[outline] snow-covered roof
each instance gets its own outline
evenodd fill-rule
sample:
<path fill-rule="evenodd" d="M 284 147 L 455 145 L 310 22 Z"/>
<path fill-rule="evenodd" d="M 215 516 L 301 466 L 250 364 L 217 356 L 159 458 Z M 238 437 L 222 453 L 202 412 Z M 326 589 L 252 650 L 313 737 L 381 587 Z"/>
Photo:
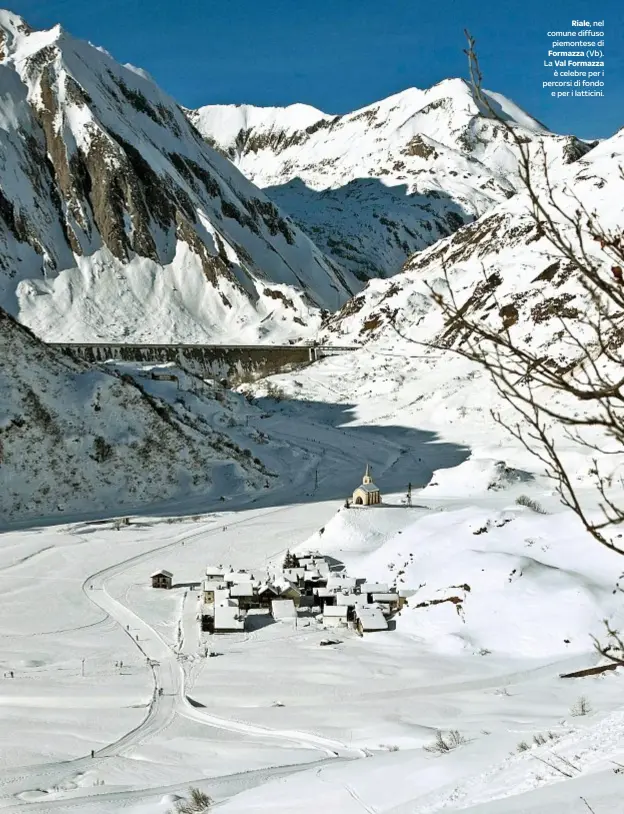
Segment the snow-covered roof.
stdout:
<path fill-rule="evenodd" d="M 388 593 L 388 585 L 383 583 L 363 583 L 360 587 L 361 593 Z"/>
<path fill-rule="evenodd" d="M 379 488 L 373 483 L 368 484 L 361 484 L 357 487 L 355 491 L 361 490 L 368 493 L 379 492 Z"/>
<path fill-rule="evenodd" d="M 255 578 L 253 573 L 246 571 L 240 571 L 236 572 L 232 571 L 226 575 L 228 581 L 235 583 L 254 582 Z"/>
<path fill-rule="evenodd" d="M 224 579 L 225 573 L 222 568 L 214 567 L 207 567 L 205 572 L 207 577 L 215 579 L 218 578 Z"/>
<path fill-rule="evenodd" d="M 336 596 L 336 604 L 339 606 L 347 606 L 354 607 L 356 604 L 359 597 L 355 594 L 349 594 L 337 593 Z"/>
<path fill-rule="evenodd" d="M 373 593 L 372 598 L 373 602 L 386 603 L 398 603 L 399 599 L 398 594 L 392 593 Z"/>
<path fill-rule="evenodd" d="M 231 597 L 250 597 L 254 595 L 253 585 L 250 583 L 243 583 L 241 584 L 237 584 L 232 586 L 229 591 Z"/>
<path fill-rule="evenodd" d="M 288 619 L 297 619 L 297 613 L 293 600 L 287 599 L 277 599 L 272 601 L 271 605 L 273 617 L 277 620 Z"/>
<path fill-rule="evenodd" d="M 280 591 L 279 590 L 274 583 L 263 583 L 258 586 L 258 594 L 263 594 L 261 593 L 270 592 L 276 594 Z"/>
<path fill-rule="evenodd" d="M 215 630 L 219 629 L 238 630 L 244 630 L 245 612 L 240 609 L 237 603 L 227 604 L 221 603 L 214 606 L 214 624 Z"/>
<path fill-rule="evenodd" d="M 386 630 L 388 626 L 387 622 L 379 608 L 368 606 L 363 606 L 356 609 L 356 615 L 361 624 L 364 631 Z"/>
<path fill-rule="evenodd" d="M 320 560 L 322 561 L 317 561 L 316 566 L 319 573 L 324 576 L 328 577 L 330 573 L 330 569 L 329 564 L 324 560 Z"/>
<path fill-rule="evenodd" d="M 336 596 L 335 591 L 331 589 L 322 587 L 320 588 L 314 589 L 317 596 L 320 597 L 332 597 Z"/>
<path fill-rule="evenodd" d="M 153 572 L 150 576 L 153 578 L 159 576 L 164 576 L 170 578 L 172 578 L 173 574 L 169 571 L 164 569 Z"/>
<path fill-rule="evenodd" d="M 330 617 L 343 617 L 346 619 L 348 611 L 348 608 L 345 606 L 326 606 L 323 611 L 323 616 Z"/>
<path fill-rule="evenodd" d="M 344 577 L 332 574 L 328 579 L 327 587 L 342 590 L 347 589 L 351 589 L 356 587 L 356 578 Z"/>
<path fill-rule="evenodd" d="M 225 586 L 223 582 L 218 580 L 217 581 L 213 580 L 204 580 L 203 585 L 203 591 L 220 591 L 225 590 Z"/>
<path fill-rule="evenodd" d="M 289 588 L 290 587 L 296 587 L 293 582 L 284 575 L 279 573 L 274 579 L 272 583 L 273 588 L 280 592 Z"/>
<path fill-rule="evenodd" d="M 294 568 L 284 569 L 283 574 L 287 579 L 296 580 L 303 578 L 305 571 L 303 567 L 299 568 Z"/>

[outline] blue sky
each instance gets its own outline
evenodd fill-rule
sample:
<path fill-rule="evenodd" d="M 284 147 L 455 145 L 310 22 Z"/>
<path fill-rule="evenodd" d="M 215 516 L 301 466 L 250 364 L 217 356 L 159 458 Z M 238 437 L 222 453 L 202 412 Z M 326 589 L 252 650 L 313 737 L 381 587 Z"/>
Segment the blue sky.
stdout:
<path fill-rule="evenodd" d="M 462 29 L 468 27 L 476 38 L 487 87 L 506 94 L 553 130 L 589 138 L 608 136 L 624 125 L 624 0 L 599 0 L 574 4 L 567 0 L 426 0 L 181 0 L 15 0 L 10 7 L 38 29 L 59 22 L 73 34 L 103 46 L 117 59 L 145 68 L 161 86 L 183 104 L 192 107 L 210 103 L 249 103 L 263 105 L 284 105 L 301 100 L 330 113 L 345 113 L 410 86 L 426 87 L 448 76 L 467 76 Z M 605 98 L 554 100 L 542 89 L 548 30 L 568 30 L 573 15 L 590 12 L 592 20 L 605 20 Z"/>

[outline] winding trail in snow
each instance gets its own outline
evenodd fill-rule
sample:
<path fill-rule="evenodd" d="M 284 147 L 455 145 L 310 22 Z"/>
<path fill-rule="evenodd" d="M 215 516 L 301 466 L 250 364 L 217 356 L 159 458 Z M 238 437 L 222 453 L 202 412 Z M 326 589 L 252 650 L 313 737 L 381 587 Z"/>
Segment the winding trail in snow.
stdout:
<path fill-rule="evenodd" d="M 289 730 L 276 730 L 222 718 L 202 712 L 190 704 L 186 698 L 184 672 L 176 654 L 158 633 L 133 611 L 112 596 L 107 589 L 107 583 L 130 567 L 157 557 L 164 551 L 194 540 L 201 540 L 222 530 L 219 522 L 213 528 L 185 534 L 174 540 L 123 560 L 91 575 L 82 583 L 82 590 L 87 598 L 118 624 L 150 664 L 154 686 L 146 717 L 143 721 L 120 738 L 96 751 L 95 758 L 123 757 L 124 753 L 156 736 L 172 723 L 177 714 L 210 727 L 264 740 L 284 741 L 322 751 L 327 757 L 348 759 L 363 756 L 363 752 L 336 741 L 308 733 Z M 43 806 L 42 811 L 51 803 L 26 799 L 36 790 L 61 786 L 77 774 L 95 766 L 92 758 L 86 757 L 49 764 L 21 767 L 3 772 L 0 778 L 0 809 L 7 804 L 34 807 Z M 294 510 L 291 505 L 270 510 L 258 509 L 239 520 L 229 521 L 228 526 L 238 526 L 254 522 L 258 519 Z M 317 762 L 300 764 L 299 769 L 304 770 Z M 284 770 L 290 773 L 295 770 L 287 765 Z"/>

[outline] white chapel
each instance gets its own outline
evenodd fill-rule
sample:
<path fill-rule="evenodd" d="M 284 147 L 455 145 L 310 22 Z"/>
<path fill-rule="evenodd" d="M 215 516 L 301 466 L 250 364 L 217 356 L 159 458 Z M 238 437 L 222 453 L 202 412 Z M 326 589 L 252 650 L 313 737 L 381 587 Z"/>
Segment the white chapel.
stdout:
<path fill-rule="evenodd" d="M 363 479 L 362 484 L 355 489 L 353 493 L 353 504 L 367 506 L 381 503 L 381 497 L 379 488 L 374 483 L 372 479 L 371 469 L 368 463 L 366 469 Z"/>

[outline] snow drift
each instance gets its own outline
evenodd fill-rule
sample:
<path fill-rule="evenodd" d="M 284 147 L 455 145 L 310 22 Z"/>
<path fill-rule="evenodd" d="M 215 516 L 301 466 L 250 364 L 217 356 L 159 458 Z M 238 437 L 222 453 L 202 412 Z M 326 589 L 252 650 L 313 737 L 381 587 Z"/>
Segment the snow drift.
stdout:
<path fill-rule="evenodd" d="M 514 506 L 510 497 L 510 509 L 490 511 L 473 507 L 445 511 L 423 510 L 414 518 L 415 509 L 400 512 L 395 508 L 341 509 L 325 527 L 322 535 L 315 535 L 302 546 L 316 548 L 345 562 L 350 574 L 415 591 L 397 619 L 397 632 L 427 643 L 427 647 L 442 653 L 494 653 L 516 658 L 544 658 L 586 653 L 590 646 L 589 634 L 603 635 L 603 620 L 608 617 L 615 626 L 622 622 L 621 604 L 612 591 L 621 569 L 621 557 L 592 541 L 572 514 L 544 516 Z"/>

